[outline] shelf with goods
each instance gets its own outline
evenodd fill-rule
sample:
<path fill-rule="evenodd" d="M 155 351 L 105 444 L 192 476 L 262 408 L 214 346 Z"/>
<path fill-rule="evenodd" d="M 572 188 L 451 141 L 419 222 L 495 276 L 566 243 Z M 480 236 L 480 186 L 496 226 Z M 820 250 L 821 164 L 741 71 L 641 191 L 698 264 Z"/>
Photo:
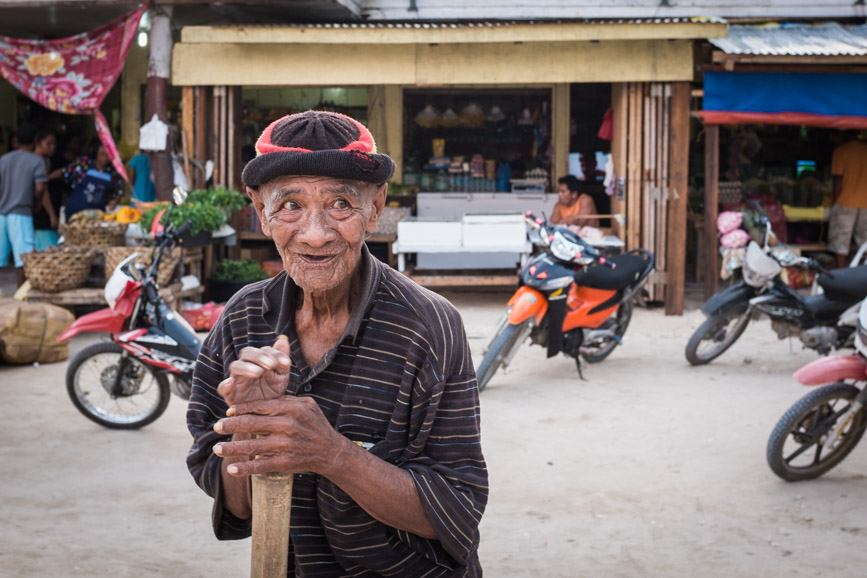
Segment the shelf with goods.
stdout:
<path fill-rule="evenodd" d="M 547 179 L 550 166 L 549 147 L 551 135 L 550 91 L 542 89 L 429 89 L 409 90 L 405 92 L 403 185 L 417 186 L 421 191 L 456 192 L 506 192 L 511 190 L 511 179 L 523 179 L 528 171 L 542 169 Z"/>

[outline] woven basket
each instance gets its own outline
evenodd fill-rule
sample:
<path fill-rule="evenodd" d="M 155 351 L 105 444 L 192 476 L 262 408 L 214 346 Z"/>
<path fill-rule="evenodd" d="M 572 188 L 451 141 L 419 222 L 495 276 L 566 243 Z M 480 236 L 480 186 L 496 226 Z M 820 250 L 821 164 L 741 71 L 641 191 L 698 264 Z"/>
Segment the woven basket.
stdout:
<path fill-rule="evenodd" d="M 22 255 L 25 274 L 32 287 L 38 290 L 53 293 L 73 289 L 82 285 L 87 281 L 95 253 L 90 249 L 82 247 L 52 247 L 44 251 L 27 253 Z"/>
<path fill-rule="evenodd" d="M 91 247 L 108 247 L 121 246 L 125 244 L 126 224 L 110 221 L 91 221 L 85 220 L 65 224 L 60 226 L 60 233 L 64 238 L 66 244 L 71 245 Z"/>
<path fill-rule="evenodd" d="M 112 247 L 104 249 L 103 252 L 105 259 L 105 275 L 107 280 L 109 278 L 117 266 L 125 259 L 137 251 L 140 255 L 136 260 L 137 263 L 142 263 L 149 267 L 151 260 L 151 255 L 152 249 L 149 247 L 136 247 L 123 246 L 119 247 Z M 158 285 L 163 286 L 167 285 L 171 280 L 175 270 L 181 258 L 181 249 L 176 246 L 173 250 L 164 252 L 162 256 L 157 274 L 157 281 Z"/>

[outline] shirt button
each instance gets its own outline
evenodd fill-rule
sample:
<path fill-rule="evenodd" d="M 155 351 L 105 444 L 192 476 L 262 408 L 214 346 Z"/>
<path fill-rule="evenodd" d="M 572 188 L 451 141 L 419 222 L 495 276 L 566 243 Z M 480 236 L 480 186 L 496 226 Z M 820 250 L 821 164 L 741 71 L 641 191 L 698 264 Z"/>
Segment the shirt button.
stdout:
<path fill-rule="evenodd" d="M 304 385 L 303 390 L 304 392 L 309 393 L 311 390 L 312 392 L 312 385 L 309 383 L 308 383 Z"/>

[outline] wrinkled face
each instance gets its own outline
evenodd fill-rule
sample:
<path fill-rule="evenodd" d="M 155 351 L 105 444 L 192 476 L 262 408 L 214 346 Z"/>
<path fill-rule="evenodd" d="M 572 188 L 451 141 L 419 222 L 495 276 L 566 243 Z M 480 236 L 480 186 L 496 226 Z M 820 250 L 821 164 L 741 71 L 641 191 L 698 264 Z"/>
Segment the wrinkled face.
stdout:
<path fill-rule="evenodd" d="M 387 185 L 378 186 L 361 182 L 324 177 L 302 176 L 284 176 L 260 186 L 258 190 L 247 189 L 261 220 L 263 232 L 274 240 L 288 274 L 303 291 L 316 294 L 328 291 L 350 280 L 360 260 L 362 247 L 366 234 L 374 232 L 385 203 Z"/>
<path fill-rule="evenodd" d="M 56 138 L 52 133 L 41 140 L 38 141 L 34 152 L 39 155 L 45 157 L 50 157 L 54 155 L 56 147 Z"/>
<path fill-rule="evenodd" d="M 570 191 L 565 183 L 561 183 L 558 187 L 558 194 L 559 202 L 567 206 L 571 206 L 577 201 L 579 194 L 575 192 Z"/>

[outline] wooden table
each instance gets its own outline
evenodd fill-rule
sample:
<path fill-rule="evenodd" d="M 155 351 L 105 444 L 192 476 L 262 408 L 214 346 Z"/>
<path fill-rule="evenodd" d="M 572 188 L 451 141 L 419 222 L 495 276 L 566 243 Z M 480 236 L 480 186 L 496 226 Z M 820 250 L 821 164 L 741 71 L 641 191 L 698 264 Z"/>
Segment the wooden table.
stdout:
<path fill-rule="evenodd" d="M 53 293 L 44 292 L 31 288 L 26 295 L 27 301 L 38 303 L 49 303 L 60 306 L 93 305 L 107 305 L 104 295 L 104 288 L 94 287 L 84 287 Z M 159 293 L 170 307 L 174 304 L 182 286 L 178 283 L 161 289 Z"/>

